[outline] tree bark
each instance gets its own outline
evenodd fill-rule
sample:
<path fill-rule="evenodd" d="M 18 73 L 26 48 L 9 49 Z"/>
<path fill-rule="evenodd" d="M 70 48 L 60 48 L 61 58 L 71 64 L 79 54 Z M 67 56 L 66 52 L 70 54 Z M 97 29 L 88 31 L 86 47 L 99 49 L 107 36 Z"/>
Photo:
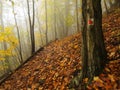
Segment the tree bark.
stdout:
<path fill-rule="evenodd" d="M 90 82 L 93 78 L 95 76 L 100 74 L 107 60 L 106 57 L 107 56 L 105 48 L 103 35 L 102 28 L 102 13 L 101 4 L 101 0 L 83 0 L 82 2 L 82 6 L 83 20 L 82 37 L 82 63 L 83 61 L 82 66 L 82 79 L 87 77 L 87 79 L 88 77 Z M 90 19 L 91 21 L 93 23 L 90 23 Z"/>
<path fill-rule="evenodd" d="M 35 4 L 34 0 L 32 0 L 33 6 L 33 15 L 32 20 L 33 18 L 32 23 L 31 31 L 32 43 L 32 53 L 36 52 L 35 51 L 35 41 L 34 30 L 35 18 L 35 5 L 33 4 Z"/>
<path fill-rule="evenodd" d="M 92 80 L 94 76 L 99 75 L 102 71 L 104 67 L 107 62 L 106 56 L 107 58 L 107 56 L 105 48 L 103 35 L 102 28 L 102 15 L 101 4 L 101 0 L 82 0 L 82 31 L 81 30 L 82 36 L 82 50 L 81 48 L 82 52 L 81 51 L 82 55 L 82 69 L 80 73 L 78 73 L 78 74 L 71 82 L 69 86 L 70 88 L 74 88 L 78 90 L 82 90 L 86 88 L 87 87 L 81 87 L 80 83 L 81 84 L 84 82 L 82 82 L 84 78 L 88 78 L 88 82 L 87 84 L 91 83 Z"/>

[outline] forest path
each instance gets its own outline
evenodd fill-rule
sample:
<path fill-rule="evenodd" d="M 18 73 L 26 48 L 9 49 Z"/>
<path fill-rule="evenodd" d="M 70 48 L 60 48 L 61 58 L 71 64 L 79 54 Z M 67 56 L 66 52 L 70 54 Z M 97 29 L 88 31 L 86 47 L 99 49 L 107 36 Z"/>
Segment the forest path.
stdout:
<path fill-rule="evenodd" d="M 31 60 L 24 64 L 21 68 L 16 71 L 4 82 L 0 85 L 0 90 L 66 90 L 68 89 L 67 85 L 70 81 L 79 71 L 80 68 L 81 70 L 81 59 L 80 52 L 81 44 L 80 40 L 81 36 L 80 34 L 76 34 L 65 38 L 61 40 L 57 40 L 44 47 L 44 49 L 31 58 Z M 88 85 L 88 89 L 94 88 L 94 89 L 98 88 L 99 89 L 100 88 L 108 90 L 120 89 L 120 42 L 120 12 L 119 14 L 120 9 L 113 11 L 112 13 L 107 16 L 106 15 L 103 19 L 103 30 L 105 38 L 106 47 L 108 54 L 108 59 L 111 61 L 106 65 L 105 69 L 101 75 L 100 73 L 100 76 L 94 78 L 93 82 L 89 87 Z M 87 79 L 84 80 L 87 81 Z"/>

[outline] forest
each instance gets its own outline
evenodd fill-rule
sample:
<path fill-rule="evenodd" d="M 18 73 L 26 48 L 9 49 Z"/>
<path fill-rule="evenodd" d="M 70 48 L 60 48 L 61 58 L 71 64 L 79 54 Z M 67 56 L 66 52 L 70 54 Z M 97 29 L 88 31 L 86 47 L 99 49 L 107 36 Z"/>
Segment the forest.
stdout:
<path fill-rule="evenodd" d="M 0 0 L 0 90 L 119 90 L 120 88 L 120 26 L 120 0 Z"/>

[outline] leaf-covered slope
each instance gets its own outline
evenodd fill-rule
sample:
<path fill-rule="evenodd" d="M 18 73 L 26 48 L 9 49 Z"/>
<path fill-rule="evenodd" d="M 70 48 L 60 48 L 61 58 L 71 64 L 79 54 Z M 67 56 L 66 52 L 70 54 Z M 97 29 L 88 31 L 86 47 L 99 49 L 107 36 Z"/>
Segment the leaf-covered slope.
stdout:
<path fill-rule="evenodd" d="M 66 90 L 68 89 L 67 85 L 73 77 L 74 76 L 78 73 L 80 68 L 81 70 L 81 58 L 80 54 L 81 52 L 80 50 L 81 46 L 80 41 L 81 35 L 79 34 L 77 34 L 63 39 L 61 40 L 57 40 L 44 47 L 44 49 L 36 54 L 33 58 L 25 64 L 18 70 L 11 75 L 7 80 L 0 85 L 0 89 L 7 90 L 54 90 Z M 110 14 L 107 16 L 103 18 L 103 30 L 105 38 L 106 47 L 108 54 L 108 58 L 110 61 L 106 66 L 104 72 L 99 75 L 101 76 L 96 77 L 95 76 L 92 84 L 88 86 L 88 89 L 94 90 L 92 89 L 104 90 L 109 90 L 120 89 L 120 42 L 120 17 L 119 10 L 120 12 L 119 8 L 118 10 L 114 11 Z M 85 82 L 87 82 L 87 79 L 85 79 Z"/>
<path fill-rule="evenodd" d="M 29 62 L 24 65 L 9 78 L 0 86 L 0 88 L 4 88 L 6 90 L 18 90 L 23 89 L 27 90 L 32 89 L 32 90 L 37 89 L 41 90 L 42 89 L 47 89 L 52 90 L 53 88 L 56 89 L 61 89 L 59 90 L 67 89 L 67 86 L 66 86 L 70 80 L 73 76 L 72 75 L 75 70 L 79 68 L 80 68 L 80 63 L 79 65 L 80 59 L 80 38 L 79 40 L 80 35 L 78 34 L 66 38 L 62 40 L 56 40 L 56 41 L 51 43 L 45 47 L 44 47 L 43 51 L 41 51 L 34 56 Z"/>

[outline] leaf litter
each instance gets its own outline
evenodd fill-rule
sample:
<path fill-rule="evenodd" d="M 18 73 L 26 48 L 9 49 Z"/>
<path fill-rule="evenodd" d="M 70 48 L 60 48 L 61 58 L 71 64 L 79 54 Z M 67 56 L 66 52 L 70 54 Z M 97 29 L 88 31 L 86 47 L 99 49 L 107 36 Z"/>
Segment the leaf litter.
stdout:
<path fill-rule="evenodd" d="M 76 72 L 81 69 L 81 54 L 80 56 L 81 50 L 81 42 L 80 40 L 81 36 L 80 34 L 76 34 L 65 38 L 61 40 L 57 40 L 52 42 L 46 46 L 45 46 L 43 50 L 39 52 L 29 61 L 23 65 L 20 69 L 16 71 L 7 79 L 0 85 L 0 90 L 68 90 L 68 86 L 67 86 L 72 78 L 77 74 Z M 87 87 L 88 90 L 94 90 L 92 89 L 99 90 L 111 90 L 120 89 L 120 12 L 119 14 L 120 9 L 116 10 L 115 10 L 106 17 L 103 18 L 103 32 L 104 32 L 106 48 L 108 56 L 109 62 L 106 66 L 103 72 L 98 76 L 94 77 L 92 83 L 89 85 Z M 84 80 L 86 84 L 88 80 L 86 77 Z"/>

